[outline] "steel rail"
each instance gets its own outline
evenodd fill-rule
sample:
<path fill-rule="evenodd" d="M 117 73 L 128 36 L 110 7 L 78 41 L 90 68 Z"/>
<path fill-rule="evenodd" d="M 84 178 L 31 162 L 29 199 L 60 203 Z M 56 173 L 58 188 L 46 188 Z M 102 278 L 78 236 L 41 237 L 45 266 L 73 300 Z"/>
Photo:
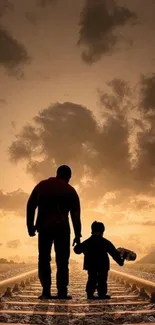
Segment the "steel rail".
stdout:
<path fill-rule="evenodd" d="M 155 303 L 155 283 L 151 281 L 135 276 L 129 274 L 124 272 L 117 271 L 113 269 L 110 270 L 110 275 L 111 275 L 113 279 L 115 279 L 123 284 L 125 284 L 126 287 L 132 286 L 133 291 L 134 290 L 138 289 L 140 291 L 140 295 L 143 296 L 147 296 L 151 298 L 151 302 Z"/>
<path fill-rule="evenodd" d="M 38 270 L 36 269 L 34 269 L 34 270 L 22 273 L 16 276 L 0 281 L 0 293 L 3 293 L 6 289 L 10 289 L 14 287 L 16 285 L 20 284 L 21 286 L 25 286 L 28 281 L 34 280 L 36 278 Z"/>

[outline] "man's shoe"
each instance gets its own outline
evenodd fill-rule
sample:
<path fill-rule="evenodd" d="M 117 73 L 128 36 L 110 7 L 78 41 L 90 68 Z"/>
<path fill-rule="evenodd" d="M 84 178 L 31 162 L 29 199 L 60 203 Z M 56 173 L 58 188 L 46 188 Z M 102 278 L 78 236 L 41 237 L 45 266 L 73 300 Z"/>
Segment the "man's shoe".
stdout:
<path fill-rule="evenodd" d="M 52 299 L 51 292 L 50 293 L 50 288 L 44 289 L 43 287 L 42 294 L 37 298 L 40 299 Z"/>
<path fill-rule="evenodd" d="M 98 299 L 111 299 L 111 296 L 109 295 L 102 295 L 104 296 L 99 296 Z"/>
<path fill-rule="evenodd" d="M 49 294 L 41 294 L 38 298 L 38 299 L 43 300 L 48 299 L 52 299 L 52 296 Z"/>

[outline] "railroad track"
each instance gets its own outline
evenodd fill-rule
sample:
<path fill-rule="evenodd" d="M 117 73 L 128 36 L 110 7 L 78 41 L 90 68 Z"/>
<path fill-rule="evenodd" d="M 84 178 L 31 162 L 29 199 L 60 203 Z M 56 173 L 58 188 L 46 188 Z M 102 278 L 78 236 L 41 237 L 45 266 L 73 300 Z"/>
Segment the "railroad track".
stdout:
<path fill-rule="evenodd" d="M 104 324 L 135 324 L 139 323 L 155 325 L 155 284 L 149 281 L 135 277 L 130 276 L 124 273 L 112 270 L 109 277 L 109 292 L 112 296 L 112 300 L 87 300 L 85 293 L 86 273 L 82 271 L 81 266 L 77 263 L 72 262 L 70 266 L 70 293 L 74 299 L 70 300 L 51 300 L 41 301 L 37 299 L 41 292 L 41 287 L 37 277 L 37 270 L 32 271 L 10 279 L 0 282 L 0 290 L 1 294 L 0 303 L 0 324 L 46 324 L 55 325 L 59 324 L 65 325 L 69 324 L 73 325 Z M 55 271 L 54 269 L 53 276 L 52 294 L 56 294 Z"/>

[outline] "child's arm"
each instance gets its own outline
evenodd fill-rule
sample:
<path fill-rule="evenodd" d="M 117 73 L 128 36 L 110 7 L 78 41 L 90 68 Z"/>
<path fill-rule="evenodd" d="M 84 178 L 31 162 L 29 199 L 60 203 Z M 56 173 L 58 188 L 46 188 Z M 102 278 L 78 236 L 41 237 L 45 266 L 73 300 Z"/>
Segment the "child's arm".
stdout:
<path fill-rule="evenodd" d="M 77 254 L 79 254 L 84 253 L 85 243 L 84 242 L 82 243 L 77 244 L 74 248 L 74 252 Z"/>
<path fill-rule="evenodd" d="M 116 262 L 118 264 L 121 266 L 125 265 L 124 264 L 124 260 L 121 256 L 121 255 L 115 247 L 109 240 L 108 242 L 108 252 Z"/>

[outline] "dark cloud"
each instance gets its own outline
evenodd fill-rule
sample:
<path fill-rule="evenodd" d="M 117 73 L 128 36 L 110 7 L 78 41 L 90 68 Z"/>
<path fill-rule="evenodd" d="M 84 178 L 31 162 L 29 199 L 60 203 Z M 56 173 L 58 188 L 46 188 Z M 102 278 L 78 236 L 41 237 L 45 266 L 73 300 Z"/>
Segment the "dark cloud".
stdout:
<path fill-rule="evenodd" d="M 155 105 L 155 97 L 153 92 L 155 84 L 155 74 L 143 76 L 140 84 L 140 105 L 139 103 L 141 114 L 141 120 L 146 123 L 146 127 L 139 131 L 137 135 L 138 155 L 138 162 L 135 177 L 138 180 L 143 180 L 142 187 L 145 187 L 145 190 L 154 193 L 155 177 L 155 158 L 154 154 L 155 148 L 155 109 L 154 111 Z M 149 183 L 149 189 L 147 186 Z"/>
<path fill-rule="evenodd" d="M 0 65 L 7 69 L 8 73 L 11 75 L 21 76 L 22 78 L 22 71 L 20 71 L 21 65 L 30 61 L 30 58 L 27 53 L 26 49 L 25 49 L 23 44 L 19 43 L 1 24 L 0 26 Z M 13 2 L 6 0 L 1 0 L 0 3 L 0 18 L 7 13 L 14 10 L 14 6 Z"/>
<path fill-rule="evenodd" d="M 101 105 L 104 106 L 104 112 L 105 114 L 105 109 L 107 109 L 108 113 L 112 112 L 114 116 L 116 113 L 118 118 L 120 114 L 124 117 L 126 112 L 127 112 L 127 106 L 132 105 L 131 98 L 131 94 L 133 97 L 133 93 L 129 83 L 121 79 L 115 78 L 114 79 L 107 83 L 109 90 L 107 93 L 99 89 L 98 90 L 99 97 Z"/>
<path fill-rule="evenodd" d="M 10 73 L 8 74 L 17 75 L 21 75 L 22 77 L 22 73 L 21 69 L 23 64 L 30 62 L 30 58 L 28 55 L 26 50 L 23 45 L 16 40 L 12 35 L 1 26 L 0 27 L 0 49 L 1 47 L 0 56 L 0 65 L 4 67 Z"/>
<path fill-rule="evenodd" d="M 98 92 L 101 107 L 104 107 L 103 113 L 104 117 L 107 112 L 108 119 L 110 114 L 115 119 L 119 120 L 120 124 L 124 122 L 127 122 L 127 113 L 132 110 L 133 102 L 133 92 L 131 88 L 127 82 L 121 79 L 116 78 L 111 81 L 107 83 L 109 90 L 108 92 L 103 91 L 99 89 L 97 90 Z"/>
<path fill-rule="evenodd" d="M 25 214 L 25 206 L 28 198 L 28 194 L 23 191 L 24 190 L 19 189 L 16 191 L 5 193 L 1 191 L 0 192 L 0 210 L 6 212 L 14 212 L 20 216 L 24 216 Z"/>
<path fill-rule="evenodd" d="M 25 17 L 27 21 L 34 25 L 38 24 L 37 23 L 37 17 L 35 13 L 31 12 L 29 12 L 29 11 L 25 13 Z"/>
<path fill-rule="evenodd" d="M 0 99 L 0 106 L 2 106 L 7 105 L 7 101 L 5 99 L 1 98 Z"/>
<path fill-rule="evenodd" d="M 91 64 L 101 59 L 103 55 L 111 54 L 116 48 L 118 41 L 122 40 L 120 34 L 117 30 L 118 26 L 119 27 L 123 28 L 127 23 L 135 21 L 136 17 L 135 14 L 125 7 L 117 5 L 114 0 L 85 0 L 85 5 L 81 13 L 80 24 L 80 34 L 79 38 L 78 45 L 84 47 L 85 49 L 82 54 L 82 57 L 85 62 Z"/>
<path fill-rule="evenodd" d="M 37 0 L 37 5 L 42 7 L 43 8 L 47 7 L 46 6 L 54 3 L 58 1 L 56 0 Z"/>
<path fill-rule="evenodd" d="M 114 118 L 110 116 L 103 127 L 99 127 L 91 111 L 81 105 L 67 102 L 62 104 L 57 103 L 42 111 L 34 118 L 35 126 L 29 125 L 25 126 L 11 146 L 9 150 L 12 161 L 16 162 L 23 160 L 27 160 L 27 170 L 37 181 L 50 175 L 54 174 L 57 166 L 64 163 L 70 165 L 73 170 L 73 183 L 80 185 L 80 191 L 83 202 L 88 203 L 88 208 L 97 204 L 103 198 L 104 194 L 108 191 L 120 190 L 120 188 L 127 187 L 130 167 L 128 148 L 128 129 L 126 121 Z M 123 179 L 121 176 L 123 173 Z"/>
<path fill-rule="evenodd" d="M 132 88 L 127 84 L 122 83 L 115 79 L 108 85 L 111 85 L 113 91 L 109 93 L 100 92 L 100 103 L 104 106 L 104 110 L 110 120 L 114 117 L 118 121 L 120 126 L 125 125 L 124 120 L 127 124 L 128 132 L 132 136 L 134 132 L 134 140 L 130 141 L 130 145 L 127 151 L 129 155 L 125 154 L 128 162 L 130 157 L 130 161 L 129 168 L 125 168 L 125 172 L 123 176 L 128 183 L 128 189 L 132 189 L 138 193 L 145 193 L 149 194 L 154 193 L 155 167 L 155 160 L 154 156 L 155 144 L 155 114 L 152 112 L 150 117 L 148 117 L 148 110 L 144 109 L 145 104 L 150 101 L 152 94 L 150 91 L 150 82 L 147 82 L 149 86 L 145 88 L 145 97 L 148 100 L 143 103 L 144 93 L 142 95 L 142 87 L 144 78 L 140 80 L 139 84 Z M 131 154 L 131 144 L 135 148 Z M 146 78 L 150 81 L 154 75 Z M 118 94 L 118 85 L 120 89 Z M 129 136 L 127 141 L 129 144 Z M 120 143 L 122 143 L 122 139 L 120 139 Z M 123 165 L 120 163 L 121 169 Z M 118 95 L 122 93 L 124 95 Z"/>
<path fill-rule="evenodd" d="M 11 121 L 11 125 L 13 130 L 17 129 L 16 128 L 16 121 Z"/>
<path fill-rule="evenodd" d="M 6 245 L 8 248 L 15 249 L 21 246 L 21 244 L 20 240 L 9 240 L 11 241 L 7 241 Z"/>
<path fill-rule="evenodd" d="M 14 8 L 14 7 L 13 3 L 7 0 L 1 0 L 0 3 L 0 17 L 1 17 L 5 14 L 13 10 Z"/>
<path fill-rule="evenodd" d="M 93 161 L 93 153 L 91 146 L 97 134 L 97 124 L 91 111 L 84 107 L 73 103 L 66 102 L 62 104 L 58 103 L 51 106 L 47 109 L 41 111 L 34 119 L 36 126 L 27 125 L 20 134 L 10 148 L 11 157 L 13 161 L 18 161 L 21 159 L 28 159 L 28 169 L 34 176 L 43 177 L 55 172 L 55 167 L 63 162 L 70 164 L 79 168 L 74 168 L 76 171 L 76 175 L 74 174 L 75 179 L 78 180 L 83 176 L 85 168 L 84 161 L 92 157 L 92 163 Z M 35 157 L 37 157 L 43 155 L 42 161 L 38 161 Z"/>
<path fill-rule="evenodd" d="M 141 105 L 143 110 L 144 108 L 145 112 L 145 113 L 149 113 L 153 110 L 154 113 L 155 107 L 155 73 L 154 74 L 145 76 L 145 75 L 142 76 L 141 83 L 141 96 L 142 100 Z"/>

